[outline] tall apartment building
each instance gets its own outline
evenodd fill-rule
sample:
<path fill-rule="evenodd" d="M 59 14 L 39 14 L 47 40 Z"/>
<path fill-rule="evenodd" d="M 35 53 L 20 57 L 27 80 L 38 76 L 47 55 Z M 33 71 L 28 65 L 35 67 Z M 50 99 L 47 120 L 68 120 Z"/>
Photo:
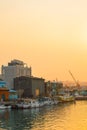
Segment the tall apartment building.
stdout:
<path fill-rule="evenodd" d="M 6 81 L 6 84 L 9 89 L 13 89 L 14 87 L 14 78 L 22 76 L 27 76 L 31 77 L 31 67 L 28 67 L 27 64 L 22 61 L 14 59 L 15 60 L 13 60 L 7 64 L 9 65 L 7 66 L 2 65 L 1 72 L 3 80 Z"/>

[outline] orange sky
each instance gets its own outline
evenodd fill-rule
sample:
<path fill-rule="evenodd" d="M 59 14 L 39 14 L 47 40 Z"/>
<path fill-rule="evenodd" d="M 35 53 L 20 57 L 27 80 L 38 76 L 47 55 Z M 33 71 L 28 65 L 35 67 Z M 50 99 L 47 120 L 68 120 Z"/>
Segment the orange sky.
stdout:
<path fill-rule="evenodd" d="M 87 1 L 85 0 L 31 0 L 0 0 L 0 67 L 2 64 L 7 65 L 8 62 L 13 59 L 17 59 L 22 60 L 32 67 L 32 72 L 34 76 L 37 76 L 42 77 L 46 79 L 55 80 L 56 78 L 60 81 L 61 80 L 72 80 L 72 78 L 68 72 L 68 70 L 71 70 L 77 80 L 82 81 L 87 81 Z"/>

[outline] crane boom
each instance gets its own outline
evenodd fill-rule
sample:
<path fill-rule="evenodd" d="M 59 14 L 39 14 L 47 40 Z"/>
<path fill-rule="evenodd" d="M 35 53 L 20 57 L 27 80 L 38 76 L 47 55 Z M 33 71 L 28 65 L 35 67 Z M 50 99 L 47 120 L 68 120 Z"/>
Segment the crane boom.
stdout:
<path fill-rule="evenodd" d="M 79 84 L 71 72 L 70 70 L 69 72 L 75 82 L 77 86 L 81 86 Z"/>

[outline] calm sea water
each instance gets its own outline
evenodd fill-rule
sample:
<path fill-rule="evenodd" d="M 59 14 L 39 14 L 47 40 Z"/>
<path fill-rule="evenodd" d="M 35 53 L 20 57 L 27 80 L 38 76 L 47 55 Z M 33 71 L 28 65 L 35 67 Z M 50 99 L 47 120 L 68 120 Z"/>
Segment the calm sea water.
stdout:
<path fill-rule="evenodd" d="M 87 130 L 87 101 L 77 101 L 76 103 L 72 103 L 60 104 L 56 106 L 52 106 L 35 109 L 21 110 L 0 110 L 0 130 Z"/>

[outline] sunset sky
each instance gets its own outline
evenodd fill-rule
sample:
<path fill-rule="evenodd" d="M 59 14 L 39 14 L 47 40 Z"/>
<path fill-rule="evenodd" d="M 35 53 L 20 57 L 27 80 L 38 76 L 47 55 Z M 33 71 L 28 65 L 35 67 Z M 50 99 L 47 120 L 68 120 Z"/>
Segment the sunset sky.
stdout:
<path fill-rule="evenodd" d="M 3 65 L 7 65 L 8 62 L 14 59 L 18 59 L 23 61 L 27 63 L 28 65 L 32 67 L 32 74 L 35 76 L 42 77 L 48 80 L 53 80 L 57 79 L 58 81 L 73 80 L 68 71 L 71 70 L 77 81 L 87 81 L 87 0 L 0 0 L 0 67 L 3 63 Z"/>

